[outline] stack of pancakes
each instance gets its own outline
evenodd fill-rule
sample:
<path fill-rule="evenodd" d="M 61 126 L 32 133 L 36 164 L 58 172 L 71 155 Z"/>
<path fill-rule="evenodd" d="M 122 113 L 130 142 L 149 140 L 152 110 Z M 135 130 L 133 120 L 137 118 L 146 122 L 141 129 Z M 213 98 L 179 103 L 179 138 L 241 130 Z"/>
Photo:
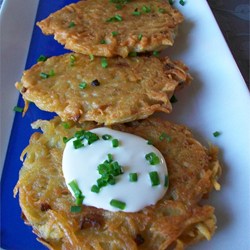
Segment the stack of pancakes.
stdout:
<path fill-rule="evenodd" d="M 178 25 L 183 21 L 183 16 L 166 1 L 162 0 L 88 0 L 70 4 L 37 24 L 45 34 L 53 34 L 56 40 L 75 52 L 49 58 L 39 63 L 23 73 L 21 81 L 15 84 L 25 100 L 27 113 L 29 102 L 34 102 L 40 109 L 59 114 L 51 121 L 39 120 L 31 125 L 35 128 L 41 128 L 44 133 L 36 132 L 31 136 L 30 143 L 23 152 L 22 157 L 25 158 L 14 193 L 19 192 L 19 200 L 25 222 L 32 226 L 40 241 L 50 249 L 153 249 L 183 249 L 188 245 L 204 239 L 210 239 L 216 228 L 216 220 L 213 207 L 200 204 L 201 199 L 207 196 L 214 187 L 217 191 L 220 187 L 217 181 L 221 171 L 217 156 L 217 149 L 213 147 L 207 149 L 199 143 L 185 126 L 179 125 L 160 119 L 148 117 L 158 111 L 168 113 L 172 111 L 171 99 L 176 91 L 192 81 L 187 68 L 182 62 L 172 61 L 169 57 L 162 58 L 158 57 L 158 52 L 173 44 Z M 71 213 L 70 208 L 75 199 L 68 190 L 62 172 L 62 154 L 65 146 L 62 137 L 70 138 L 79 129 L 89 130 L 101 126 L 108 126 L 113 129 L 134 134 L 151 141 L 162 153 L 167 163 L 169 175 L 169 188 L 166 194 L 157 204 L 146 207 L 137 213 L 114 212 L 83 205 L 81 213 Z M 163 132 L 169 136 L 171 140 L 159 140 Z"/>

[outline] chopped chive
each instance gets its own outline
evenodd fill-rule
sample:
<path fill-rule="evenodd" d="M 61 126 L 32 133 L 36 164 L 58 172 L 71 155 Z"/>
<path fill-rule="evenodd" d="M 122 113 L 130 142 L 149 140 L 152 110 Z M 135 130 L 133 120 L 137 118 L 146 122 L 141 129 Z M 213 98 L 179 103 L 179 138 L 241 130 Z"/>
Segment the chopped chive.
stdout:
<path fill-rule="evenodd" d="M 159 136 L 159 140 L 162 141 L 165 139 L 168 143 L 169 142 L 171 141 L 171 137 L 164 132 Z"/>
<path fill-rule="evenodd" d="M 168 175 L 165 175 L 164 186 L 167 187 L 169 186 L 169 179 Z"/>
<path fill-rule="evenodd" d="M 153 144 L 152 140 L 148 140 L 147 143 L 149 145 L 153 145 Z"/>
<path fill-rule="evenodd" d="M 108 161 L 111 162 L 113 161 L 113 158 L 112 154 L 108 154 Z"/>
<path fill-rule="evenodd" d="M 123 18 L 119 15 L 118 14 L 106 20 L 106 22 L 119 22 L 123 20 Z"/>
<path fill-rule="evenodd" d="M 119 140 L 117 139 L 113 139 L 112 142 L 112 146 L 115 148 L 119 146 Z"/>
<path fill-rule="evenodd" d="M 185 5 L 185 1 L 184 0 L 180 0 L 179 2 L 183 7 Z"/>
<path fill-rule="evenodd" d="M 87 139 L 88 143 L 88 145 L 90 145 L 96 141 L 99 140 L 99 136 L 96 134 L 89 131 L 85 131 L 87 132 L 84 132 L 84 138 Z"/>
<path fill-rule="evenodd" d="M 94 59 L 94 55 L 92 54 L 89 55 L 90 61 L 93 61 Z"/>
<path fill-rule="evenodd" d="M 153 172 L 149 172 L 149 176 L 151 181 L 152 186 L 156 186 L 160 184 L 160 181 L 159 176 L 157 171 L 151 171 Z"/>
<path fill-rule="evenodd" d="M 76 181 L 77 180 L 74 180 L 69 183 L 68 184 L 73 192 L 76 199 L 76 203 L 77 205 L 81 205 L 84 198 L 85 198 L 82 194 L 81 190 L 80 190 Z"/>
<path fill-rule="evenodd" d="M 70 211 L 70 212 L 74 213 L 78 213 L 81 212 L 82 207 L 80 206 L 78 206 L 74 205 L 76 206 L 71 206 Z"/>
<path fill-rule="evenodd" d="M 103 140 L 109 140 L 113 137 L 112 136 L 108 134 L 104 134 L 102 137 Z"/>
<path fill-rule="evenodd" d="M 139 11 L 136 11 L 132 12 L 132 15 L 136 16 L 140 16 L 141 14 L 141 12 Z"/>
<path fill-rule="evenodd" d="M 96 87 L 99 86 L 100 86 L 100 82 L 96 79 L 95 80 L 91 82 L 91 85 Z"/>
<path fill-rule="evenodd" d="M 143 35 L 141 34 L 138 35 L 138 40 L 141 40 Z"/>
<path fill-rule="evenodd" d="M 45 62 L 47 59 L 47 57 L 43 55 L 40 55 L 38 59 L 37 58 L 37 62 Z"/>
<path fill-rule="evenodd" d="M 137 56 L 137 52 L 132 52 L 134 51 L 130 52 L 129 52 L 128 56 L 131 57 L 136 57 Z"/>
<path fill-rule="evenodd" d="M 124 210 L 126 206 L 126 203 L 115 199 L 113 199 L 110 201 L 110 205 L 114 207 L 118 208 L 122 210 Z"/>
<path fill-rule="evenodd" d="M 15 106 L 13 109 L 13 111 L 17 112 L 22 113 L 24 109 L 21 107 Z"/>
<path fill-rule="evenodd" d="M 158 11 L 160 13 L 166 13 L 166 10 L 162 8 L 159 8 Z"/>
<path fill-rule="evenodd" d="M 51 69 L 48 74 L 50 76 L 55 76 L 55 73 L 53 69 Z"/>
<path fill-rule="evenodd" d="M 179 101 L 178 100 L 175 95 L 173 95 L 170 100 L 171 103 L 175 103 Z"/>
<path fill-rule="evenodd" d="M 94 185 L 91 187 L 91 191 L 95 193 L 99 193 L 100 192 L 100 188 L 96 185 Z"/>
<path fill-rule="evenodd" d="M 66 138 L 68 137 L 63 137 L 63 142 L 66 143 L 74 137 Z"/>
<path fill-rule="evenodd" d="M 118 31 L 114 31 L 112 32 L 111 33 L 113 37 L 114 37 L 118 35 L 120 33 Z"/>
<path fill-rule="evenodd" d="M 213 134 L 214 137 L 217 137 L 221 135 L 221 132 L 217 131 L 216 130 Z"/>
<path fill-rule="evenodd" d="M 132 182 L 137 182 L 138 178 L 138 177 L 137 173 L 129 173 L 129 181 Z"/>
<path fill-rule="evenodd" d="M 87 83 L 85 82 L 81 82 L 79 85 L 80 90 L 81 89 L 85 89 L 87 87 Z"/>
<path fill-rule="evenodd" d="M 74 55 L 72 53 L 70 56 L 70 66 L 74 66 L 76 59 Z"/>
<path fill-rule="evenodd" d="M 159 56 L 160 52 L 158 51 L 153 51 L 153 55 L 157 57 Z"/>
<path fill-rule="evenodd" d="M 106 40 L 104 39 L 103 39 L 99 42 L 102 44 L 106 44 Z"/>
<path fill-rule="evenodd" d="M 71 21 L 68 26 L 70 28 L 74 27 L 75 25 L 76 24 L 72 21 Z"/>
<path fill-rule="evenodd" d="M 160 163 L 160 158 L 153 152 L 146 154 L 145 157 L 146 160 L 149 161 L 150 165 L 156 165 Z"/>
<path fill-rule="evenodd" d="M 41 71 L 40 76 L 42 79 L 46 79 L 49 78 L 49 74 L 42 72 Z"/>
<path fill-rule="evenodd" d="M 74 148 L 77 149 L 85 146 L 83 145 L 85 144 L 83 144 L 81 139 L 76 139 L 78 140 L 74 140 L 73 143 Z"/>
<path fill-rule="evenodd" d="M 151 10 L 150 6 L 145 6 L 145 4 L 142 8 L 142 10 L 144 13 L 148 13 L 152 11 Z"/>
<path fill-rule="evenodd" d="M 62 125 L 65 129 L 69 129 L 70 127 L 69 123 L 66 122 L 62 122 Z"/>
<path fill-rule="evenodd" d="M 104 57 L 102 57 L 101 60 L 101 65 L 103 68 L 107 68 L 108 67 L 108 63 L 106 58 Z"/>

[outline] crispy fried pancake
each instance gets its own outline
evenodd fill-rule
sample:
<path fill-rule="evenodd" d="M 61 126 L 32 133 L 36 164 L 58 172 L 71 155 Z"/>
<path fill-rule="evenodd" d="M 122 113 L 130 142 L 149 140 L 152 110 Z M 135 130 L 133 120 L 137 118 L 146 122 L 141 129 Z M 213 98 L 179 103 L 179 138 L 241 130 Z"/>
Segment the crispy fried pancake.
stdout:
<path fill-rule="evenodd" d="M 87 121 L 93 121 L 106 124 L 118 123 L 130 121 L 147 117 L 157 111 L 170 112 L 172 108 L 171 104 L 169 100 L 172 96 L 175 90 L 181 85 L 189 83 L 191 78 L 187 71 L 187 67 L 179 62 L 172 62 L 169 58 L 160 59 L 156 57 L 145 57 L 111 58 L 105 59 L 96 57 L 92 60 L 87 56 L 80 54 L 67 54 L 50 58 L 44 62 L 40 62 L 24 73 L 21 81 L 15 85 L 26 101 L 34 102 L 40 109 L 52 112 L 56 112 L 63 120 L 71 120 L 80 122 Z"/>
<path fill-rule="evenodd" d="M 148 0 L 127 1 L 93 0 L 81 1 L 75 4 L 71 4 L 52 14 L 44 20 L 37 24 L 42 29 L 43 33 L 48 35 L 53 34 L 56 40 L 67 48 L 73 51 L 84 54 L 111 57 L 117 55 L 124 57 L 128 56 L 129 52 L 143 52 L 148 51 L 161 50 L 168 46 L 173 44 L 177 29 L 178 24 L 183 21 L 183 16 L 169 5 L 168 1 Z"/>
<path fill-rule="evenodd" d="M 203 239 L 210 239 L 216 229 L 216 221 L 213 207 L 206 205 L 198 205 L 199 201 L 210 192 L 213 187 L 220 189 L 217 182 L 221 169 L 217 157 L 217 150 L 213 148 L 208 150 L 195 140 L 189 130 L 185 127 L 165 121 L 150 119 L 112 126 L 113 129 L 132 133 L 151 140 L 154 145 L 161 151 L 168 165 L 169 177 L 169 189 L 163 198 L 155 205 L 149 206 L 137 213 L 112 212 L 83 205 L 81 213 L 70 213 L 70 208 L 74 203 L 74 199 L 68 190 L 62 174 L 62 156 L 64 145 L 62 137 L 71 137 L 78 129 L 91 129 L 97 126 L 95 122 L 86 122 L 80 125 L 75 125 L 70 121 L 70 128 L 65 129 L 60 119 L 57 117 L 50 121 L 44 121 L 40 120 L 33 124 L 34 128 L 41 127 L 43 134 L 37 132 L 32 135 L 30 143 L 23 152 L 22 157 L 26 155 L 15 190 L 15 195 L 19 190 L 19 199 L 26 223 L 32 226 L 40 241 L 51 249 L 95 249 L 104 250 L 125 249 L 129 250 L 138 249 L 157 249 L 164 250 L 173 247 L 182 250 L 185 246 Z M 164 131 L 172 140 L 160 140 L 159 137 Z"/>

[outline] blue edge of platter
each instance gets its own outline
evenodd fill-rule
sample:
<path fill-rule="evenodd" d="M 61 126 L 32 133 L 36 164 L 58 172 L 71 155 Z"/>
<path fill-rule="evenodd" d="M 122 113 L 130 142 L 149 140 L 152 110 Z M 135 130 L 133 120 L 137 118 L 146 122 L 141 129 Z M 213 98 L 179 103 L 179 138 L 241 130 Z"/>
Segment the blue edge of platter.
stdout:
<path fill-rule="evenodd" d="M 25 225 L 23 220 L 21 217 L 21 211 L 18 200 L 18 195 L 15 199 L 13 196 L 13 190 L 17 182 L 22 163 L 20 160 L 20 155 L 24 148 L 28 145 L 30 136 L 35 132 L 31 127 L 31 123 L 39 119 L 50 119 L 54 117 L 56 113 L 48 113 L 40 110 L 33 104 L 31 104 L 28 111 L 24 117 L 22 117 L 21 113 L 16 113 L 13 124 L 2 175 L 1 182 L 0 199 L 1 197 L 1 248 L 8 250 L 27 250 L 35 249 L 37 250 L 48 249 L 36 240 L 36 235 L 32 231 L 32 227 Z M 42 0 L 39 3 L 35 22 L 27 59 L 25 69 L 28 69 L 37 62 L 40 55 L 44 55 L 48 57 L 63 54 L 67 51 L 58 43 L 54 40 L 53 36 L 47 36 L 43 35 L 39 27 L 36 26 L 35 23 L 45 18 L 50 14 L 60 9 L 66 5 L 72 3 L 77 2 L 77 0 L 70 0 L 56 1 Z M 22 108 L 24 104 L 21 96 L 19 96 L 17 105 Z"/>

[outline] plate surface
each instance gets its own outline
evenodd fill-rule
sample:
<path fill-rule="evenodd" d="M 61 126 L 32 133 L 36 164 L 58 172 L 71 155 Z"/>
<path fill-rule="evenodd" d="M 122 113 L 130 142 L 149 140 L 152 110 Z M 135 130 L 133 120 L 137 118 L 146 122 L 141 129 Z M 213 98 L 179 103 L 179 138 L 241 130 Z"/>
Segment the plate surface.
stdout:
<path fill-rule="evenodd" d="M 206 1 L 188 0 L 185 6 L 179 5 L 177 0 L 175 5 L 185 16 L 185 22 L 180 28 L 174 47 L 165 50 L 163 54 L 170 55 L 171 58 L 180 59 L 186 63 L 189 67 L 194 79 L 191 85 L 176 94 L 178 102 L 174 104 L 172 115 L 161 115 L 165 118 L 175 122 L 184 124 L 191 128 L 196 137 L 204 144 L 213 143 L 219 146 L 221 150 L 220 158 L 223 164 L 223 175 L 221 179 L 222 188 L 221 192 L 213 192 L 206 203 L 214 205 L 218 223 L 218 230 L 210 242 L 202 242 L 189 248 L 195 250 L 219 250 L 250 249 L 250 243 L 248 239 L 250 228 L 250 194 L 249 190 L 250 176 L 250 111 L 250 98 L 248 90 L 216 23 Z M 1 184 L 1 247 L 5 249 L 23 250 L 30 249 L 46 249 L 36 241 L 36 237 L 31 231 L 31 227 L 25 226 L 20 216 L 21 212 L 17 199 L 13 198 L 13 189 L 18 179 L 18 173 L 22 165 L 19 159 L 20 154 L 28 142 L 30 136 L 33 132 L 29 123 L 41 118 L 48 119 L 55 115 L 38 110 L 33 104 L 23 119 L 19 113 L 14 116 L 12 110 L 16 103 L 18 96 L 13 84 L 20 79 L 27 53 L 26 69 L 30 68 L 41 54 L 48 56 L 57 55 L 67 52 L 50 36 L 44 36 L 38 27 L 33 26 L 35 13 L 37 22 L 56 10 L 71 2 L 78 2 L 70 0 L 55 1 L 43 0 L 38 4 L 39 0 L 26 0 L 25 5 L 20 1 L 6 0 L 1 11 L 1 28 L 6 27 L 0 31 L 5 34 L 5 38 L 1 35 L 1 142 L 1 162 L 5 161 L 2 171 Z M 214 131 L 220 131 L 221 135 L 216 138 L 212 136 Z M 14 22 L 10 16 L 19 16 L 18 22 Z M 23 106 L 23 100 L 19 97 L 17 106 Z M 29 46 L 29 38 L 32 33 L 32 38 Z M 9 145 L 6 153 L 8 139 Z M 36 14 L 37 4 L 39 9 Z"/>

